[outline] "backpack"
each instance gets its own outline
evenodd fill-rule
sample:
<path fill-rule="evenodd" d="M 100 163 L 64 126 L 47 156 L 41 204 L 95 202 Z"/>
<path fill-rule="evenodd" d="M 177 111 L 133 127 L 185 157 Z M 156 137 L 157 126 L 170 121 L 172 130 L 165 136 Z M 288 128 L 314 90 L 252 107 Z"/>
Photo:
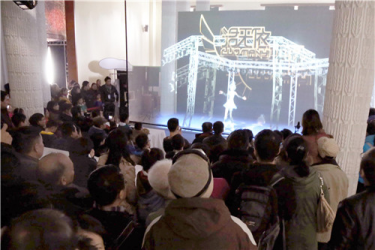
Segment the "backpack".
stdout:
<path fill-rule="evenodd" d="M 273 186 L 285 178 L 278 172 L 273 177 L 269 185 L 265 186 L 246 185 L 242 184 L 240 186 L 236 191 L 241 201 L 240 202 L 238 210 L 240 219 L 246 224 L 252 233 L 258 245 L 258 250 L 272 250 L 280 231 L 280 220 L 278 214 L 278 205 L 277 194 Z"/>

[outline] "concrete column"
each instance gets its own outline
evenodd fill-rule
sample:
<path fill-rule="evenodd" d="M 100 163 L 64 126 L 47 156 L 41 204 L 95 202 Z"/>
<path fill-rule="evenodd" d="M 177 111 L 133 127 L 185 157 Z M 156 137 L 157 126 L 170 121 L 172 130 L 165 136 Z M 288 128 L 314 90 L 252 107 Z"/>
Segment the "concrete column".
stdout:
<path fill-rule="evenodd" d="M 336 1 L 335 8 L 335 14 L 330 52 L 328 77 L 327 81 L 325 101 L 323 117 L 323 125 L 326 131 L 334 136 L 341 149 L 337 159 L 340 166 L 346 173 L 349 179 L 349 195 L 354 194 L 357 186 L 360 161 L 360 154 L 363 148 L 366 131 L 366 123 L 368 115 L 373 87 L 374 87 L 374 46 L 375 42 L 374 35 L 374 2 L 370 1 L 354 0 L 352 1 Z"/>
<path fill-rule="evenodd" d="M 13 107 L 24 108 L 27 117 L 37 112 L 43 113 L 44 95 L 45 97 L 43 83 L 45 83 L 44 76 L 44 67 L 42 58 L 45 52 L 43 51 L 48 47 L 42 48 L 46 38 L 45 20 L 38 15 L 45 15 L 44 3 L 38 2 L 37 7 L 32 10 L 23 10 L 11 1 L 1 1 L 1 15 L 8 71 L 8 75 L 11 93 L 11 103 Z"/>
<path fill-rule="evenodd" d="M 210 1 L 208 0 L 196 0 L 196 11 L 210 11 Z"/>

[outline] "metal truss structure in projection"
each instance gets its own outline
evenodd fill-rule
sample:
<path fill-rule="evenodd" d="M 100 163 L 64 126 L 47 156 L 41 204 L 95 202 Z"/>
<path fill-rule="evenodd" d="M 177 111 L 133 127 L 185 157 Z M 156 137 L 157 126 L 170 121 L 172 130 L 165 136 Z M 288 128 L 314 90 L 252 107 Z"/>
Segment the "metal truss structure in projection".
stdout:
<path fill-rule="evenodd" d="M 306 49 L 302 46 L 298 45 L 283 37 L 277 36 L 270 36 L 267 40 L 268 45 L 272 48 L 272 56 L 270 60 L 264 61 L 236 60 L 231 60 L 221 56 L 200 51 L 198 48 L 203 46 L 202 36 L 191 36 L 164 50 L 162 64 L 164 65 L 184 57 L 189 56 L 189 64 L 177 69 L 177 78 L 178 88 L 187 84 L 187 109 L 183 124 L 190 126 L 195 110 L 195 100 L 198 75 L 204 74 L 206 76 L 205 89 L 205 97 L 203 111 L 212 117 L 213 111 L 215 93 L 216 77 L 216 70 L 219 70 L 228 72 L 228 90 L 230 84 L 235 84 L 234 79 L 235 73 L 242 71 L 251 72 L 267 72 L 273 76 L 273 93 L 271 109 L 270 123 L 272 128 L 277 128 L 279 120 L 282 100 L 283 77 L 290 76 L 290 84 L 288 122 L 288 126 L 294 126 L 296 109 L 298 77 L 314 76 L 314 104 L 315 108 L 318 112 L 322 112 L 324 104 L 324 98 L 327 73 L 329 64 L 328 58 L 318 59 L 314 53 Z M 214 41 L 215 46 L 219 47 L 225 45 L 225 39 L 220 36 L 215 36 Z"/>

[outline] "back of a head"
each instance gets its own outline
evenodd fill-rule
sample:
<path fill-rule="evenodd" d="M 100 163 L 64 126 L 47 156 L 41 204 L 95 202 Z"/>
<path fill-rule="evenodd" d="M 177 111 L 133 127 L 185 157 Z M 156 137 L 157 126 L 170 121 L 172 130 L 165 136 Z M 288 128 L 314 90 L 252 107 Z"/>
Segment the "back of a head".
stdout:
<path fill-rule="evenodd" d="M 176 118 L 171 118 L 170 120 L 169 118 L 167 125 L 170 132 L 172 132 L 176 131 L 177 127 L 178 129 L 179 124 L 179 120 Z"/>
<path fill-rule="evenodd" d="M 253 132 L 251 130 L 247 129 L 243 129 L 249 139 L 249 143 L 251 143 L 254 137 Z"/>
<path fill-rule="evenodd" d="M 34 114 L 29 118 L 29 122 L 31 126 L 39 127 L 37 126 L 39 126 L 38 122 L 40 122 L 44 116 L 44 115 L 40 113 L 36 113 Z"/>
<path fill-rule="evenodd" d="M 322 123 L 321 122 L 319 114 L 316 110 L 310 109 L 311 110 L 307 110 L 303 115 L 302 124 L 303 129 L 302 132 L 303 135 L 314 135 L 318 133 L 323 127 Z"/>
<path fill-rule="evenodd" d="M 27 154 L 31 152 L 33 147 L 39 141 L 37 140 L 41 140 L 41 134 L 40 136 L 41 129 L 40 129 L 36 127 L 28 126 L 18 128 L 12 135 L 13 140 L 12 143 L 13 146 L 16 151 L 23 154 Z"/>
<path fill-rule="evenodd" d="M 92 172 L 89 177 L 87 186 L 90 193 L 93 198 L 98 205 L 103 206 L 109 205 L 113 203 L 116 199 L 118 195 L 125 187 L 124 178 L 118 167 L 111 165 L 106 165 Z"/>
<path fill-rule="evenodd" d="M 369 117 L 372 116 L 374 116 L 375 114 L 375 108 L 370 108 L 369 113 Z"/>
<path fill-rule="evenodd" d="M 93 119 L 93 125 L 98 128 L 99 128 L 107 122 L 108 121 L 104 118 L 100 116 L 96 117 Z"/>
<path fill-rule="evenodd" d="M 288 129 L 285 129 L 281 130 L 281 132 L 283 137 L 283 141 L 284 140 L 289 136 L 293 134 L 292 131 L 291 131 Z"/>
<path fill-rule="evenodd" d="M 249 139 L 246 133 L 242 130 L 236 130 L 231 133 L 228 138 L 228 149 L 243 150 L 247 150 L 249 145 Z"/>
<path fill-rule="evenodd" d="M 367 125 L 367 130 L 366 128 L 367 135 L 374 135 L 375 133 L 375 120 L 370 121 Z"/>
<path fill-rule="evenodd" d="M 82 155 L 87 156 L 94 147 L 94 146 L 93 142 L 90 139 L 82 137 L 80 138 L 79 138 L 74 142 L 77 142 L 73 144 L 69 150 L 73 155 Z"/>
<path fill-rule="evenodd" d="M 129 162 L 134 163 L 130 158 L 130 154 L 127 147 L 128 140 L 127 136 L 123 131 L 119 129 L 114 129 L 116 130 L 111 131 L 108 136 L 106 140 L 106 146 L 108 147 L 109 151 L 108 158 L 106 164 L 112 164 L 118 166 L 122 156 L 124 158 Z"/>
<path fill-rule="evenodd" d="M 199 149 L 203 151 L 210 160 L 211 158 L 211 151 L 209 146 L 205 144 L 197 142 L 197 143 L 192 144 L 190 147 L 190 149 Z"/>
<path fill-rule="evenodd" d="M 224 130 L 224 126 L 223 122 L 219 121 L 218 121 L 214 123 L 213 126 L 213 130 L 216 135 L 221 134 Z"/>
<path fill-rule="evenodd" d="M 26 120 L 26 116 L 24 114 L 20 113 L 17 113 L 13 115 L 11 119 L 13 123 L 16 127 L 20 127 L 18 126 L 23 122 L 24 124 Z"/>
<path fill-rule="evenodd" d="M 29 249 L 36 249 L 45 250 L 54 249 L 61 250 L 65 249 L 70 250 L 77 249 L 77 245 L 76 230 L 71 219 L 59 211 L 50 209 L 40 209 L 28 212 L 17 218 L 13 221 L 9 229 L 7 230 L 6 235 L 2 241 L 2 246 L 5 249 L 24 250 Z"/>
<path fill-rule="evenodd" d="M 184 147 L 185 141 L 182 135 L 178 134 L 172 137 L 172 145 L 174 150 L 180 150 Z"/>
<path fill-rule="evenodd" d="M 211 122 L 204 122 L 202 125 L 202 129 L 203 133 L 213 132 L 212 131 L 212 126 L 213 126 Z"/>
<path fill-rule="evenodd" d="M 123 112 L 121 113 L 120 114 L 120 122 L 121 122 L 125 123 L 128 119 L 129 118 L 129 114 L 127 112 Z"/>
<path fill-rule="evenodd" d="M 41 183 L 52 186 L 61 185 L 61 179 L 70 166 L 68 164 L 73 164 L 68 156 L 60 153 L 52 153 L 45 156 L 39 160 L 37 169 L 36 174 L 37 178 Z"/>
<path fill-rule="evenodd" d="M 53 111 L 55 106 L 59 104 L 58 103 L 54 101 L 49 101 L 47 104 L 47 109 L 49 112 Z"/>
<path fill-rule="evenodd" d="M 138 122 L 136 122 L 134 126 L 134 129 L 137 130 L 141 130 L 142 128 L 142 123 Z"/>
<path fill-rule="evenodd" d="M 281 140 L 278 139 L 276 134 L 272 131 L 267 129 L 263 130 L 258 133 L 255 139 L 254 146 L 258 156 L 260 160 L 265 161 L 273 161 L 274 159 L 277 155 L 278 154 Z"/>
<path fill-rule="evenodd" d="M 46 124 L 46 128 L 58 127 L 56 128 L 58 128 L 60 124 L 56 121 L 55 120 L 51 120 L 50 118 Z"/>
<path fill-rule="evenodd" d="M 73 124 L 68 122 L 64 122 L 66 123 L 63 123 L 60 127 L 61 132 L 63 137 L 70 137 L 73 133 L 74 132 L 76 131 L 76 126 Z"/>
<path fill-rule="evenodd" d="M 302 136 L 296 134 L 291 136 L 290 136 L 284 141 L 283 146 L 283 150 L 285 150 L 289 164 L 289 165 L 293 166 L 297 166 L 295 170 L 297 174 L 301 177 L 304 177 L 309 175 L 310 171 L 309 172 L 309 167 L 306 161 L 306 159 L 308 151 L 307 145 L 305 141 L 302 137 Z"/>
<path fill-rule="evenodd" d="M 64 112 L 72 109 L 73 105 L 72 107 L 72 104 L 71 104 L 64 102 L 60 104 L 62 105 L 58 106 L 61 108 L 59 108 L 60 112 Z"/>
<path fill-rule="evenodd" d="M 141 160 L 141 165 L 143 166 L 143 170 L 147 172 L 157 161 L 164 159 L 164 154 L 162 150 L 158 148 L 151 148 L 150 150 L 146 150 L 143 154 Z"/>
<path fill-rule="evenodd" d="M 375 186 L 375 148 L 372 148 L 364 154 L 361 161 L 360 168 L 364 173 L 366 180 L 369 182 L 370 186 Z"/>
<path fill-rule="evenodd" d="M 143 149 L 148 144 L 149 138 L 148 140 L 148 135 L 144 133 L 141 133 L 136 137 L 135 142 L 136 144 L 139 149 Z"/>

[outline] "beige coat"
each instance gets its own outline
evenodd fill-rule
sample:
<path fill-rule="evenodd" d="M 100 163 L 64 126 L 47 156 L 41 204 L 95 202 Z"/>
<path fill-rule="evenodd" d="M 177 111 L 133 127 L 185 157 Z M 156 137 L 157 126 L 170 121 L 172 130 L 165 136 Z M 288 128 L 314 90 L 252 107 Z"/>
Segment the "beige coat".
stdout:
<path fill-rule="evenodd" d="M 324 183 L 327 187 L 329 192 L 330 202 L 329 202 L 331 207 L 336 214 L 339 202 L 348 197 L 348 187 L 349 183 L 348 179 L 346 175 L 340 168 L 341 167 L 331 164 L 321 164 L 317 165 L 311 167 L 318 171 L 323 179 Z M 326 243 L 330 241 L 331 235 L 331 230 L 325 233 L 317 233 L 317 238 L 318 242 Z"/>
<path fill-rule="evenodd" d="M 134 205 L 137 203 L 136 195 L 135 176 L 135 167 L 130 163 L 123 158 L 121 158 L 120 162 L 119 167 L 124 177 L 125 184 L 126 198 L 122 205 L 125 207 L 127 212 L 134 215 L 135 209 Z M 100 167 L 104 166 L 108 158 L 108 154 L 104 154 L 100 156 L 98 163 L 98 167 Z"/>

